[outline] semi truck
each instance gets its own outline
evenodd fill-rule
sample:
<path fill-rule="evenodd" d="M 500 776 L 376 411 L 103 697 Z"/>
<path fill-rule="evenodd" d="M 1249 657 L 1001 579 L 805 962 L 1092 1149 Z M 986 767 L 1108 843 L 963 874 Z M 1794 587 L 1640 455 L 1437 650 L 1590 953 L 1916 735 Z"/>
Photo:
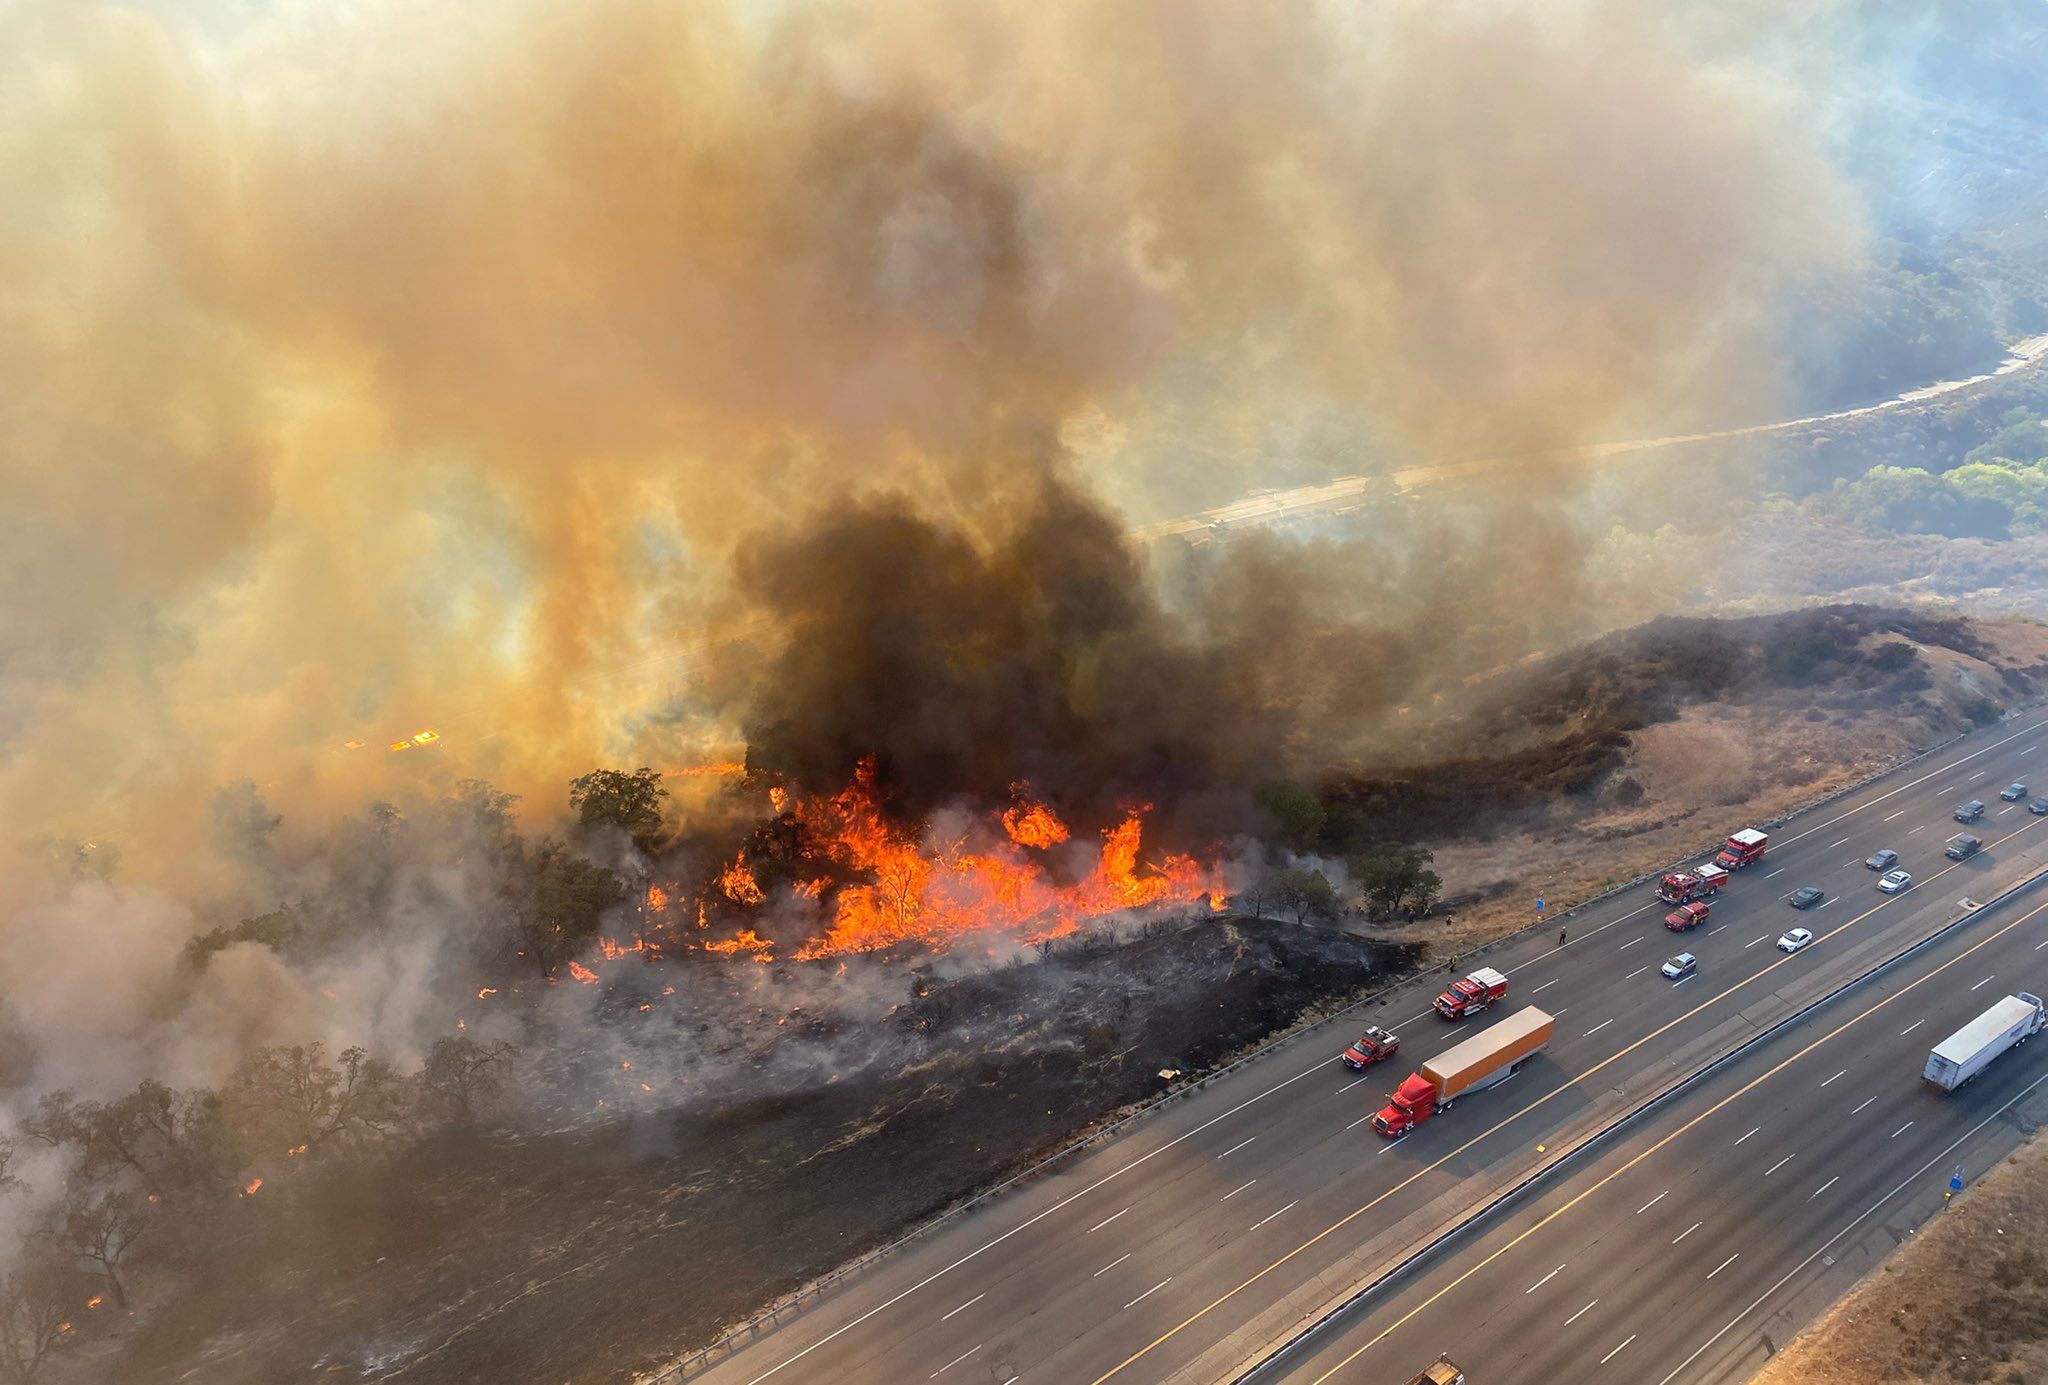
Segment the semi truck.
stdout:
<path fill-rule="evenodd" d="M 1979 1074 L 1999 1056 L 2041 1030 L 2048 1021 L 2048 1011 L 2039 997 L 2022 992 L 2002 999 L 1937 1045 L 1931 1052 L 1923 1072 L 1924 1081 L 1941 1091 L 1950 1093 Z"/>
<path fill-rule="evenodd" d="M 1481 968 L 1454 982 L 1432 1003 L 1442 1018 L 1455 1021 L 1477 1014 L 1505 996 L 1507 988 L 1507 978 L 1493 968 Z"/>
<path fill-rule="evenodd" d="M 1542 1050 L 1552 1037 L 1554 1017 L 1534 1006 L 1523 1009 L 1427 1061 L 1391 1094 L 1386 1105 L 1371 1118 L 1374 1128 L 1384 1137 L 1395 1139 L 1439 1113 L 1448 1110 L 1458 1096 L 1507 1080 L 1533 1054 Z"/>
<path fill-rule="evenodd" d="M 1758 829 L 1745 828 L 1730 835 L 1716 858 L 1716 864 L 1725 870 L 1741 869 L 1763 859 L 1768 847 L 1768 835 Z"/>
<path fill-rule="evenodd" d="M 1667 929 L 1674 931 L 1689 931 L 1710 917 L 1710 907 L 1705 901 L 1696 901 L 1682 905 L 1666 916 L 1664 922 Z"/>
<path fill-rule="evenodd" d="M 1465 1385 L 1466 1374 L 1446 1355 L 1439 1358 L 1422 1372 L 1411 1378 L 1407 1385 Z"/>
<path fill-rule="evenodd" d="M 1657 891 L 1658 897 L 1664 902 L 1675 905 L 1685 904 L 1717 893 L 1729 878 L 1729 871 L 1710 861 L 1691 871 L 1674 872 L 1663 876 Z"/>

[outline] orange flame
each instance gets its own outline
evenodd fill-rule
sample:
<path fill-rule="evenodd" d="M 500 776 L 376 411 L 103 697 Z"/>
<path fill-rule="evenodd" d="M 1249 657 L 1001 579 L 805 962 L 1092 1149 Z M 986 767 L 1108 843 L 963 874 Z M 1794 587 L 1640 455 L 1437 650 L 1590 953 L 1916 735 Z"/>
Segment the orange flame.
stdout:
<path fill-rule="evenodd" d="M 772 809 L 778 815 L 787 809 L 790 795 L 787 789 L 781 786 L 769 786 L 768 795 Z"/>
<path fill-rule="evenodd" d="M 244 1195 L 253 1195 L 263 1186 L 264 1180 L 260 1177 L 254 1177 L 243 1189 Z"/>
<path fill-rule="evenodd" d="M 61 1321 L 57 1326 L 57 1331 L 61 1334 L 70 1334 L 73 1330 L 73 1324 L 68 1321 Z"/>
<path fill-rule="evenodd" d="M 293 1157 L 303 1155 L 308 1151 L 309 1145 L 303 1143 L 287 1150 L 287 1157 Z"/>
<path fill-rule="evenodd" d="M 585 984 L 595 984 L 599 979 L 594 972 L 578 963 L 572 960 L 567 963 L 567 967 L 572 977 L 580 983 Z"/>
<path fill-rule="evenodd" d="M 738 762 L 718 762 L 700 765 L 663 770 L 663 778 L 693 778 L 738 776 L 746 773 L 745 764 Z"/>
<path fill-rule="evenodd" d="M 477 998 L 484 999 L 494 995 L 498 993 L 497 988 L 491 987 L 480 987 L 477 992 Z"/>
<path fill-rule="evenodd" d="M 733 902 L 749 906 L 757 905 L 763 902 L 765 895 L 752 872 L 747 866 L 745 852 L 741 851 L 719 876 L 719 889 Z"/>
<path fill-rule="evenodd" d="M 706 951 L 725 955 L 750 954 L 758 961 L 773 962 L 772 945 L 768 940 L 759 937 L 753 929 L 742 929 L 733 939 L 708 941 L 703 945 Z"/>
<path fill-rule="evenodd" d="M 1144 806 L 1103 832 L 1099 857 L 1087 877 L 1067 886 L 1055 883 L 1018 847 L 1055 844 L 1069 833 L 1064 823 L 1045 806 L 1026 801 L 1002 816 L 1008 839 L 978 852 L 955 840 L 927 850 L 885 820 L 876 801 L 874 761 L 862 761 L 850 786 L 827 802 L 806 802 L 797 809 L 810 837 L 835 862 L 869 876 L 869 882 L 840 889 L 828 932 L 796 953 L 798 960 L 885 948 L 916 939 L 939 947 L 966 933 L 999 929 L 1029 942 L 1070 933 L 1085 919 L 1118 911 L 1221 898 L 1223 884 L 1215 871 L 1184 855 L 1169 856 L 1155 865 L 1140 863 Z"/>
<path fill-rule="evenodd" d="M 1066 825 L 1045 805 L 1025 800 L 1003 813 L 1003 824 L 1011 840 L 1022 846 L 1044 849 L 1068 840 L 1071 833 Z"/>
<path fill-rule="evenodd" d="M 659 886 L 650 884 L 646 893 L 645 906 L 649 911 L 660 912 L 667 908 L 670 898 L 669 894 Z"/>
<path fill-rule="evenodd" d="M 86 1305 L 89 1310 L 95 1309 L 100 1306 L 103 1301 L 103 1296 L 97 1294 L 88 1299 Z"/>

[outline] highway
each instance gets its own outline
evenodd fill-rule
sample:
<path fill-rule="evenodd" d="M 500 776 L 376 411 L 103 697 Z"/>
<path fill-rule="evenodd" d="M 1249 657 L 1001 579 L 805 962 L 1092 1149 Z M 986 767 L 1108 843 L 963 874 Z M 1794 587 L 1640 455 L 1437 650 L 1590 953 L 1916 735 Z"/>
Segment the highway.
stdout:
<path fill-rule="evenodd" d="M 2008 780 L 2048 781 L 2048 719 L 2036 714 L 1979 735 L 1773 831 L 1769 856 L 1734 878 L 1699 931 L 1673 936 L 1648 885 L 1573 917 L 1566 946 L 1548 930 L 1507 941 L 1482 958 L 1511 977 L 1507 1004 L 1454 1030 L 1427 1010 L 1442 976 L 1397 991 L 1354 1024 L 1387 1023 L 1405 1038 L 1395 1061 L 1355 1077 L 1335 1057 L 1350 1035 L 1327 1028 L 1277 1048 L 1063 1167 L 906 1247 L 692 1376 L 742 1385 L 771 1381 L 1084 1382 L 1226 1379 L 1494 1195 L 1765 1028 L 1925 937 L 2048 860 L 2048 822 L 1996 798 Z M 1387 1143 L 1365 1124 L 1391 1088 L 1422 1059 L 1532 1000 L 1558 1017 L 1554 1043 L 1511 1082 L 1469 1098 L 1405 1139 Z M 1958 866 L 1941 856 L 1955 802 L 1986 799 L 1985 852 Z M 1881 846 L 1898 850 L 1917 883 L 1900 896 L 1880 896 L 1862 859 Z M 1700 973 L 1676 987 L 1657 976 L 1656 965 L 1680 947 L 1700 957 Z M 1804 884 L 1828 890 L 1827 904 L 1801 914 L 1783 898 Z M 1779 953 L 1776 937 L 1801 923 L 1820 936 L 1799 954 Z M 1385 1379 L 1395 1368 L 1384 1360 L 1354 1379 Z"/>
<path fill-rule="evenodd" d="M 1918 1081 L 1930 1048 L 2002 995 L 2048 986 L 2048 887 L 2034 887 L 1947 938 L 1824 1006 L 1657 1110 L 1399 1280 L 1257 1380 L 1296 1385 L 1401 1380 L 1445 1352 L 1476 1382 L 1711 1382 L 1744 1380 L 1781 1345 L 1940 1207 L 1955 1165 L 1974 1177 L 2011 1149 L 2048 1113 L 2048 1042 L 2023 1046 L 1947 1097 Z"/>

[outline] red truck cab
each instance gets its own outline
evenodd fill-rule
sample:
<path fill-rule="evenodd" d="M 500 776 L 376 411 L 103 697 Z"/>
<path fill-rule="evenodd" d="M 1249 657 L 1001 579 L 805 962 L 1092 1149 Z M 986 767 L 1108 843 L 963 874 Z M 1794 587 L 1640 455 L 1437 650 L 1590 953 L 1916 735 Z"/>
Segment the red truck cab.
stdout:
<path fill-rule="evenodd" d="M 1710 918 L 1710 905 L 1704 901 L 1694 901 L 1682 905 L 1667 915 L 1664 921 L 1667 928 L 1673 931 L 1688 931 Z"/>
<path fill-rule="evenodd" d="M 1352 1071 L 1361 1071 L 1367 1067 L 1390 1057 L 1399 1050 L 1400 1041 L 1398 1035 L 1373 1025 L 1342 1053 L 1342 1060 Z"/>
<path fill-rule="evenodd" d="M 1388 1102 L 1371 1119 L 1377 1133 L 1388 1138 L 1396 1138 L 1429 1119 L 1437 1112 L 1438 1087 L 1420 1073 L 1410 1074 L 1390 1096 Z"/>
<path fill-rule="evenodd" d="M 1731 835 L 1716 858 L 1716 864 L 1725 870 L 1733 870 L 1743 868 L 1763 859 L 1768 845 L 1768 834 L 1756 829 L 1746 828 Z"/>
<path fill-rule="evenodd" d="M 1479 1013 L 1506 995 L 1507 979 L 1503 974 L 1492 968 L 1481 968 L 1451 984 L 1434 1002 L 1434 1007 L 1443 1018 L 1455 1021 Z"/>

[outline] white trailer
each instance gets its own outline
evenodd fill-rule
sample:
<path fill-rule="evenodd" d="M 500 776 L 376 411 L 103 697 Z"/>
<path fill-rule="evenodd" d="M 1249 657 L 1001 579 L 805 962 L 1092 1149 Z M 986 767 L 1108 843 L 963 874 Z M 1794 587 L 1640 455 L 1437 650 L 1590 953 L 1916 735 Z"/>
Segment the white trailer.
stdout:
<path fill-rule="evenodd" d="M 2041 1030 L 2048 1021 L 2048 1009 L 2039 997 L 2024 992 L 2003 998 L 1932 1049 L 1923 1072 L 1923 1079 L 1941 1091 L 1951 1092 L 1976 1076 L 2000 1055 Z"/>

